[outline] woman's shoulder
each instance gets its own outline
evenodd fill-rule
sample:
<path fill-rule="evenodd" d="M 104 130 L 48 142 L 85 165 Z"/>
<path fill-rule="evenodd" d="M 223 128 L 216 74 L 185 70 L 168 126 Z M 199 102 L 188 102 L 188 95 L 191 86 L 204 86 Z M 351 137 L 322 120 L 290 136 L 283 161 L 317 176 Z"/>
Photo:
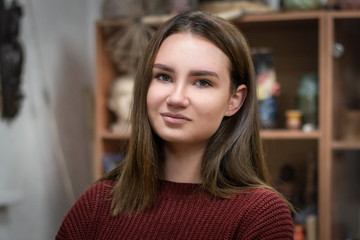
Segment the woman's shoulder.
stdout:
<path fill-rule="evenodd" d="M 69 235 L 73 237 L 72 239 L 94 239 L 90 237 L 93 233 L 93 231 L 84 231 L 84 229 L 89 229 L 93 230 L 96 229 L 96 225 L 99 221 L 98 219 L 102 218 L 110 212 L 110 206 L 111 202 L 110 200 L 112 188 L 116 183 L 115 181 L 105 180 L 107 181 L 102 181 L 92 184 L 88 189 L 84 191 L 68 212 L 63 221 L 58 232 L 56 239 L 69 239 Z"/>
<path fill-rule="evenodd" d="M 111 193 L 113 188 L 116 183 L 116 181 L 110 180 L 102 180 L 104 181 L 100 181 L 93 184 L 89 187 L 84 192 L 80 197 L 81 198 L 88 198 L 93 199 L 102 198 L 106 198 L 110 197 Z"/>
<path fill-rule="evenodd" d="M 277 192 L 264 188 L 254 188 L 243 191 L 234 198 L 241 209 L 238 214 L 241 218 L 241 226 L 239 230 L 239 235 L 241 239 L 292 239 L 293 233 L 293 222 L 290 210 L 286 201 Z"/>
<path fill-rule="evenodd" d="M 96 182 L 90 186 L 87 190 L 88 191 L 94 191 L 107 192 L 112 189 L 117 182 L 118 181 L 110 180 L 104 180 Z"/>
<path fill-rule="evenodd" d="M 98 182 L 92 184 L 89 188 L 84 191 L 76 201 L 68 213 L 69 216 L 75 216 L 83 214 L 85 211 L 86 215 L 85 217 L 91 219 L 98 217 L 100 212 L 105 212 L 109 211 L 111 202 L 111 197 L 113 186 L 117 183 L 114 181 L 107 180 Z"/>
<path fill-rule="evenodd" d="M 236 201 L 247 209 L 248 212 L 252 214 L 267 214 L 270 212 L 273 214 L 277 214 L 291 216 L 291 212 L 285 199 L 276 192 L 266 188 L 262 188 L 253 188 L 245 190 L 238 194 L 234 199 Z"/>
<path fill-rule="evenodd" d="M 243 197 L 252 199 L 255 201 L 265 201 L 263 200 L 270 201 L 278 201 L 283 202 L 285 203 L 284 199 L 276 192 L 270 189 L 262 187 L 258 187 L 256 188 L 251 188 L 247 189 L 240 193 L 240 195 L 243 195 Z"/>
<path fill-rule="evenodd" d="M 105 180 L 103 181 L 97 182 L 88 187 L 80 196 L 74 205 L 74 207 L 77 207 L 77 205 L 85 205 L 83 204 L 94 206 L 94 204 L 101 202 L 106 199 L 110 199 L 113 187 L 116 183 L 116 181 L 109 180 Z"/>
<path fill-rule="evenodd" d="M 263 187 L 253 187 L 255 188 L 250 188 L 243 190 L 236 195 L 236 198 L 242 199 L 246 198 L 247 199 L 252 199 L 255 201 L 261 201 L 265 199 L 270 200 L 278 200 L 283 199 L 277 192 L 267 188 Z"/>

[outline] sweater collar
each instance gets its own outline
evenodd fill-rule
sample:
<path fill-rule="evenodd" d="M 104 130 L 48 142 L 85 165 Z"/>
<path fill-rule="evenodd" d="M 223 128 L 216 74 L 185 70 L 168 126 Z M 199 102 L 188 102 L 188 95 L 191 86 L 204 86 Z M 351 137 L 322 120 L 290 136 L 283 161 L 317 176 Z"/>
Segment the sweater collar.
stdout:
<path fill-rule="evenodd" d="M 194 183 L 181 183 L 164 180 L 160 180 L 159 183 L 159 193 L 161 196 L 168 197 L 188 197 L 205 191 L 202 190 L 202 184 Z"/>

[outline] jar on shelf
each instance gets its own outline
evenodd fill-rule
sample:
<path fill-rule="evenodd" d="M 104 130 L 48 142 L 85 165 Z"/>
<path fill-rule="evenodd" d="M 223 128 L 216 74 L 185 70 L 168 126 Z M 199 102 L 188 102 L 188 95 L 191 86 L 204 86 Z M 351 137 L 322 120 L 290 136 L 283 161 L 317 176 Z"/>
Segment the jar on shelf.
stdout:
<path fill-rule="evenodd" d="M 297 110 L 290 110 L 286 111 L 286 125 L 287 129 L 290 129 L 297 130 L 301 129 L 302 123 L 301 119 L 302 113 L 301 111 Z"/>

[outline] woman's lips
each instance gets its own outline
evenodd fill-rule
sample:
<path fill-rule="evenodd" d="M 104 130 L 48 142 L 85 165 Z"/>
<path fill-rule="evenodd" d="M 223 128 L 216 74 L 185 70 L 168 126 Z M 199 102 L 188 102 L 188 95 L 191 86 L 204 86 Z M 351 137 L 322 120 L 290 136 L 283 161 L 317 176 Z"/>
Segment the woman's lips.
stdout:
<path fill-rule="evenodd" d="M 183 124 L 187 122 L 191 121 L 191 119 L 181 114 L 174 113 L 168 112 L 164 113 L 159 114 L 163 117 L 163 118 L 165 122 L 175 124 Z"/>

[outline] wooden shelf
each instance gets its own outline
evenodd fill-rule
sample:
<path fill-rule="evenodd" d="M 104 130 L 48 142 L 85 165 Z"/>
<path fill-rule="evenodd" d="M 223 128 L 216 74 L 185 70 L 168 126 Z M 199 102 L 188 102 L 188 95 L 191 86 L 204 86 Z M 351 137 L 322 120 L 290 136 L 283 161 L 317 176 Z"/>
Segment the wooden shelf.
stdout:
<path fill-rule="evenodd" d="M 131 21 L 128 19 L 124 18 L 121 18 L 117 19 L 106 19 L 97 21 L 98 26 L 101 27 L 108 27 L 113 26 L 117 27 L 119 26 L 123 26 L 129 23 Z"/>
<path fill-rule="evenodd" d="M 246 15 L 236 20 L 234 20 L 235 23 L 242 22 L 259 22 L 280 21 L 294 21 L 312 19 L 316 19 L 322 16 L 325 12 L 323 11 L 289 11 L 287 12 L 280 12 L 261 14 L 252 14 Z"/>
<path fill-rule="evenodd" d="M 300 130 L 262 130 L 261 133 L 261 138 L 264 139 L 290 139 L 288 140 L 295 139 L 293 140 L 300 139 L 318 139 L 320 135 L 319 131 L 315 131 L 309 132 L 307 133 Z"/>
<path fill-rule="evenodd" d="M 360 18 L 360 11 L 356 10 L 347 10 L 345 11 L 339 11 L 329 12 L 328 15 L 333 18 L 340 18 L 344 19 L 351 18 Z"/>
<path fill-rule="evenodd" d="M 117 133 L 113 133 L 108 131 L 105 131 L 101 133 L 101 137 L 104 139 L 109 140 L 126 140 L 130 138 L 130 132 Z"/>
<path fill-rule="evenodd" d="M 360 150 L 360 141 L 358 142 L 341 141 L 333 141 L 332 144 L 332 148 L 335 150 Z"/>

